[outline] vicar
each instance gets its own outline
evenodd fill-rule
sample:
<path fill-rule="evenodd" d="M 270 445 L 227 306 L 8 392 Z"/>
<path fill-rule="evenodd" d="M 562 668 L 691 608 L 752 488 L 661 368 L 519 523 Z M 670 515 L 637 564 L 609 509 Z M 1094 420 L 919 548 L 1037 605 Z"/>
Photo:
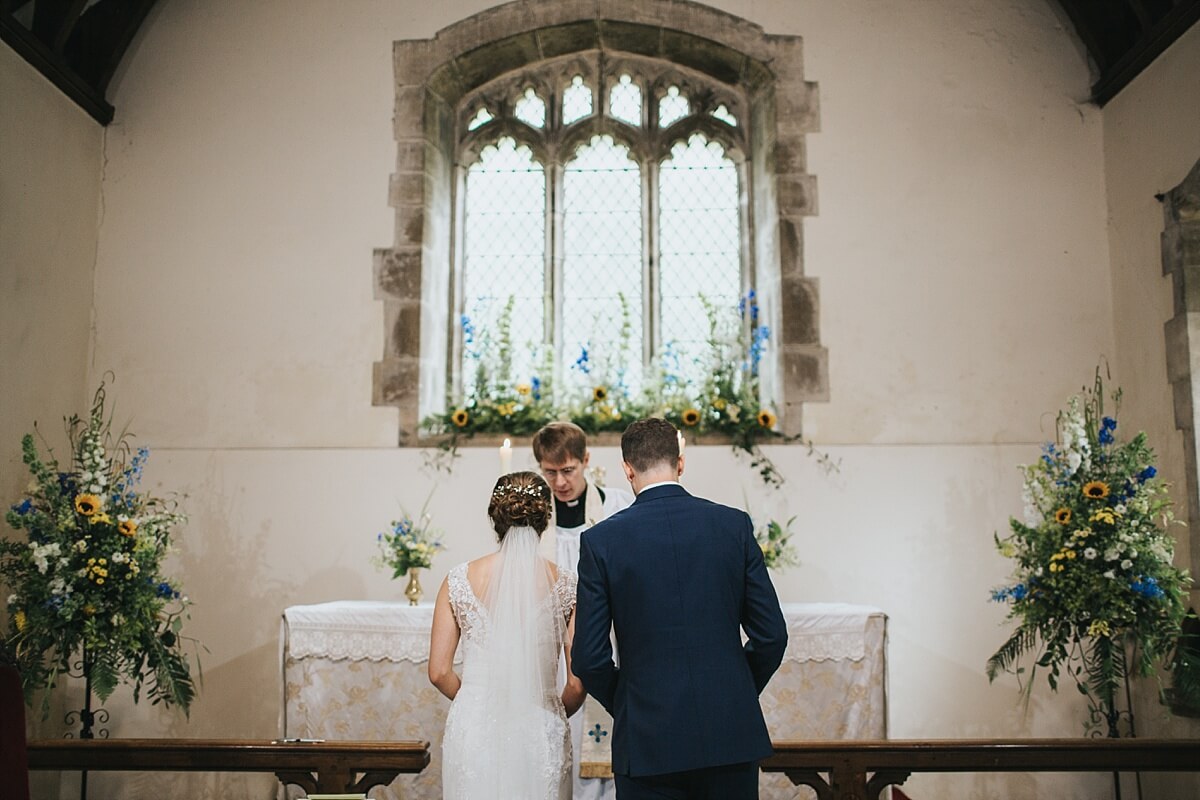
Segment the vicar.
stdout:
<path fill-rule="evenodd" d="M 631 505 L 634 498 L 628 491 L 615 488 L 602 488 L 586 477 L 590 456 L 584 431 L 571 422 L 553 422 L 540 429 L 533 438 L 532 447 L 535 459 L 554 496 L 554 511 L 551 523 L 542 537 L 540 545 L 542 556 L 573 571 L 577 571 L 581 533 L 602 520 Z M 605 746 L 609 737 L 605 731 L 611 731 L 611 717 L 589 697 L 582 710 L 570 718 L 573 754 L 573 800 L 597 800 L 614 797 L 613 781 L 597 777 L 581 777 L 580 771 L 583 731 L 596 729 Z"/>

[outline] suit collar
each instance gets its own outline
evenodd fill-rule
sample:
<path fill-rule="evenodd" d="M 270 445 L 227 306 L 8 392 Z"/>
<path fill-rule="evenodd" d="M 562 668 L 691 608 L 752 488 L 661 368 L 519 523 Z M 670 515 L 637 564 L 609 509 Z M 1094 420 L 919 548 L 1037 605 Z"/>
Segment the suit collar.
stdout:
<path fill-rule="evenodd" d="M 662 484 L 650 487 L 639 492 L 635 500 L 635 504 L 638 503 L 670 497 L 683 496 L 689 496 L 689 492 L 676 482 L 672 482 L 667 484 Z"/>

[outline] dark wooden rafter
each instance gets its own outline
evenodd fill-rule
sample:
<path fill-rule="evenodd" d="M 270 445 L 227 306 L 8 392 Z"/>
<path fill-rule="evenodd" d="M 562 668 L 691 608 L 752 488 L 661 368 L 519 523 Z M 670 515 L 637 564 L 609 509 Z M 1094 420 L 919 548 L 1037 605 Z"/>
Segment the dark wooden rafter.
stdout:
<path fill-rule="evenodd" d="M 1200 0 L 1056 0 L 1064 10 L 1100 73 L 1091 90 L 1091 100 L 1102 107 L 1127 85 L 1200 18 Z"/>
<path fill-rule="evenodd" d="M 0 37 L 102 125 L 108 125 L 115 111 L 106 98 L 108 85 L 128 47 L 154 4 L 155 0 L 100 0 L 89 5 L 88 0 L 34 0 L 30 10 L 31 0 L 0 0 Z"/>
<path fill-rule="evenodd" d="M 37 0 L 0 0 L 0 37 L 103 125 L 109 124 L 115 112 L 106 99 L 107 87 L 132 41 L 156 0 Z M 1055 0 L 1062 7 L 1100 73 L 1090 92 L 1092 101 L 1103 106 L 1200 18 L 1200 0 Z M 18 20 L 18 15 L 33 18 L 28 26 Z"/>

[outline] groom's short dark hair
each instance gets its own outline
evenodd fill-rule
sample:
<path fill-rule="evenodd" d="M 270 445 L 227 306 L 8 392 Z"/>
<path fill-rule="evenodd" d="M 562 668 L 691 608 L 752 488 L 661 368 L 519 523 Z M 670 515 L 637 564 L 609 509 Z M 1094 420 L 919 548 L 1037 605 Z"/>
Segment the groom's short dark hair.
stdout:
<path fill-rule="evenodd" d="M 658 466 L 675 466 L 679 456 L 679 447 L 678 432 L 671 423 L 662 418 L 649 418 L 635 421 L 627 427 L 621 438 L 622 459 L 640 474 Z"/>

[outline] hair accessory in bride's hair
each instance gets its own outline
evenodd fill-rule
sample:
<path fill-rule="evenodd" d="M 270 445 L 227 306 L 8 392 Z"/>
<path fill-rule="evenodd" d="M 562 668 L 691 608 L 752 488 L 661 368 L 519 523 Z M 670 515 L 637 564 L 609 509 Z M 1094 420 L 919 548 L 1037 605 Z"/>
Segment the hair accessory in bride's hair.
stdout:
<path fill-rule="evenodd" d="M 509 483 L 498 485 L 493 489 L 493 497 L 498 499 L 515 495 L 522 495 L 537 499 L 544 496 L 538 485 L 532 483 L 524 484 Z"/>

